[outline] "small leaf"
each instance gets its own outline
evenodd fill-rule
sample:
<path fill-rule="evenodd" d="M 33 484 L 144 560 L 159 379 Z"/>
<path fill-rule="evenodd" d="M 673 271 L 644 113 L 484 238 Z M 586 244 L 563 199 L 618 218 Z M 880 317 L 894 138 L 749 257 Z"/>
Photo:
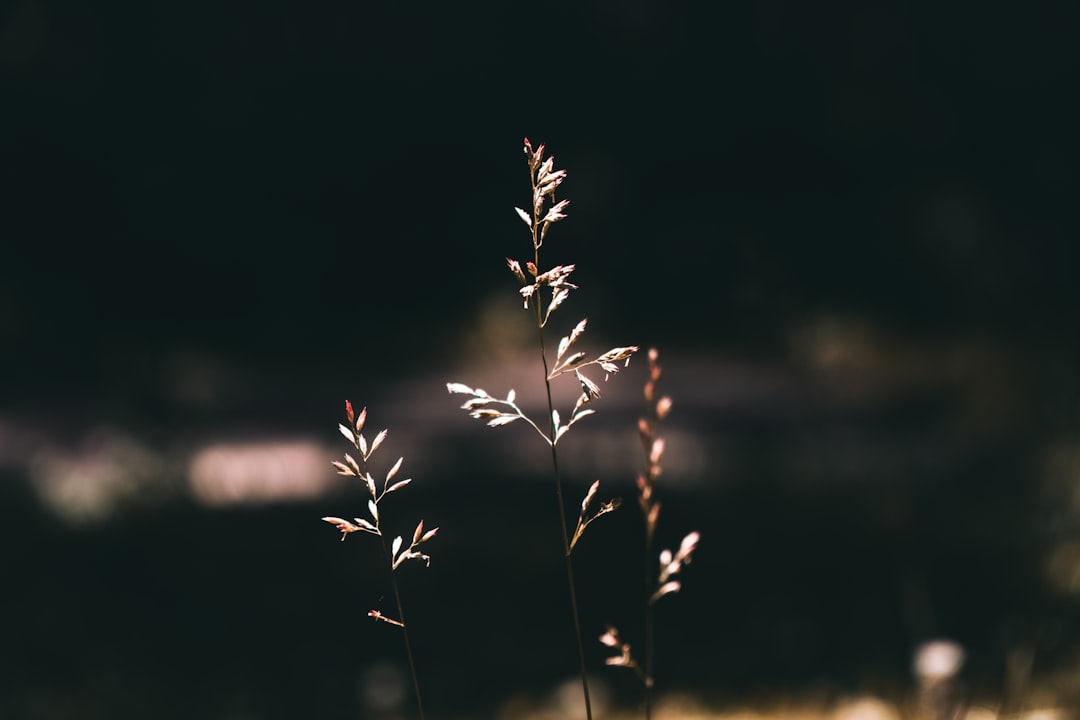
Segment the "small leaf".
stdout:
<path fill-rule="evenodd" d="M 557 431 L 560 425 L 560 417 L 558 411 L 553 409 L 552 412 L 552 421 L 554 429 Z"/>
<path fill-rule="evenodd" d="M 661 572 L 661 582 L 671 575 L 677 574 L 680 571 L 683 564 L 690 564 L 692 559 L 692 554 L 695 549 L 700 538 L 699 533 L 695 531 L 686 535 L 680 543 L 680 547 L 674 558 Z"/>
<path fill-rule="evenodd" d="M 585 409 L 581 410 L 574 415 L 571 420 L 567 427 L 570 425 L 572 425 L 582 418 L 595 413 L 595 410 L 591 409 Z"/>
<path fill-rule="evenodd" d="M 558 170 L 547 174 L 539 185 L 537 189 L 540 195 L 545 196 L 551 194 L 562 182 L 565 178 L 566 174 L 564 170 Z M 554 157 L 549 157 L 546 164 L 550 163 Z"/>
<path fill-rule="evenodd" d="M 508 404 L 513 404 L 516 398 L 516 392 L 514 389 L 510 389 L 507 395 L 506 402 Z"/>
<path fill-rule="evenodd" d="M 423 525 L 423 520 L 421 519 L 418 524 L 414 532 L 412 543 L 414 545 L 418 544 L 422 535 Z"/>
<path fill-rule="evenodd" d="M 561 338 L 558 344 L 557 349 L 556 361 L 560 360 L 565 351 L 569 345 L 570 340 L 569 336 L 565 336 Z"/>
<path fill-rule="evenodd" d="M 585 513 L 590 503 L 597 493 L 599 487 L 600 481 L 596 480 L 590 487 L 584 499 L 581 504 L 581 511 L 583 515 Z"/>
<path fill-rule="evenodd" d="M 343 463 L 336 461 L 331 461 L 333 466 L 338 469 L 338 474 L 345 476 L 356 476 L 356 473 L 350 468 Z"/>
<path fill-rule="evenodd" d="M 391 493 L 411 483 L 411 478 L 409 478 L 398 482 L 388 488 L 384 493 Z"/>
<path fill-rule="evenodd" d="M 543 273 L 537 276 L 537 283 L 544 284 L 554 287 L 565 287 L 573 289 L 578 287 L 568 281 L 569 276 L 577 269 L 575 264 L 568 265 L 558 265 Z"/>
<path fill-rule="evenodd" d="M 685 536 L 680 545 L 680 549 L 679 554 L 687 559 L 688 562 L 690 553 L 695 549 L 701 535 L 695 531 Z"/>
<path fill-rule="evenodd" d="M 545 223 L 551 223 L 556 222 L 567 217 L 563 211 L 569 205 L 569 200 L 564 199 L 550 208 L 542 220 Z"/>
<path fill-rule="evenodd" d="M 652 596 L 650 599 L 650 603 L 654 602 L 665 595 L 671 593 L 679 591 L 681 588 L 681 584 L 677 581 L 670 581 L 661 586 Z"/>
<path fill-rule="evenodd" d="M 360 518 L 354 518 L 354 520 L 360 528 L 366 531 L 376 534 L 380 534 L 377 528 L 368 521 Z"/>
<path fill-rule="evenodd" d="M 582 388 L 583 395 L 586 400 L 599 399 L 601 395 L 598 385 L 585 376 L 579 371 L 575 371 L 575 374 Z"/>
<path fill-rule="evenodd" d="M 567 368 L 571 367 L 580 363 L 586 356 L 586 352 L 577 352 L 569 357 L 563 362 L 562 367 Z"/>
<path fill-rule="evenodd" d="M 534 172 L 541 162 L 543 153 L 546 145 L 540 144 L 534 151 L 532 148 L 527 138 L 525 139 L 526 153 L 529 158 L 529 165 L 531 170 Z"/>
<path fill-rule="evenodd" d="M 569 290 L 561 287 L 555 294 L 547 308 L 545 315 L 545 324 L 550 314 L 564 302 L 569 295 Z"/>
<path fill-rule="evenodd" d="M 497 410 L 486 408 L 482 408 L 471 411 L 470 416 L 476 419 L 483 419 L 499 417 L 504 414 Z"/>
<path fill-rule="evenodd" d="M 364 477 L 367 487 L 372 498 L 374 499 L 377 496 L 374 479 L 368 472 Z"/>
<path fill-rule="evenodd" d="M 621 649 L 622 651 L 622 655 L 606 658 L 605 663 L 610 666 L 618 666 L 635 667 L 634 661 L 629 654 L 630 648 L 629 644 L 624 644 Z"/>
<path fill-rule="evenodd" d="M 523 306 L 527 309 L 529 306 L 529 301 L 537 288 L 535 285 L 526 285 L 519 290 L 519 293 L 523 296 L 524 300 Z"/>
<path fill-rule="evenodd" d="M 520 415 L 506 413 L 502 413 L 495 417 L 494 417 L 487 422 L 487 425 L 491 427 L 495 427 L 509 424 L 519 419 Z"/>
<path fill-rule="evenodd" d="M 474 390 L 471 388 L 463 384 L 454 382 L 448 382 L 446 385 L 449 393 L 454 394 L 474 394 Z"/>
<path fill-rule="evenodd" d="M 436 527 L 426 532 L 421 538 L 417 544 L 421 544 L 428 541 L 436 535 L 439 529 L 440 528 Z"/>
<path fill-rule="evenodd" d="M 367 409 L 368 408 L 364 407 L 356 419 L 355 424 L 357 434 L 358 432 L 359 434 L 362 430 L 366 421 L 367 413 Z"/>
<path fill-rule="evenodd" d="M 380 446 L 389 432 L 385 429 L 378 433 L 378 434 L 374 439 L 370 450 L 369 455 L 374 453 L 376 449 Z"/>
<path fill-rule="evenodd" d="M 377 610 L 370 610 L 368 616 L 380 621 L 386 622 L 393 625 L 404 628 L 405 626 L 403 623 L 394 619 L 384 615 Z"/>
<path fill-rule="evenodd" d="M 368 507 L 371 514 L 378 524 L 379 519 L 378 508 L 376 503 L 373 499 L 368 501 Z"/>
<path fill-rule="evenodd" d="M 515 276 L 523 285 L 528 283 L 525 276 L 518 261 L 508 258 L 507 259 L 507 263 L 510 269 Z"/>
<path fill-rule="evenodd" d="M 367 441 L 361 433 L 358 437 L 358 441 L 357 445 L 365 461 L 369 456 Z"/>
<path fill-rule="evenodd" d="M 665 443 L 663 438 L 655 438 L 650 448 L 649 461 L 651 465 L 656 465 L 659 463 L 664 451 Z"/>
<path fill-rule="evenodd" d="M 386 482 L 393 478 L 398 472 L 403 462 L 403 457 L 399 457 L 399 458 L 392 468 L 389 470 L 386 476 Z M 374 452 L 374 445 L 373 450 Z"/>
<path fill-rule="evenodd" d="M 559 344 L 557 355 L 557 360 L 562 356 L 565 350 L 569 348 L 584 331 L 587 323 L 587 319 L 582 319 L 575 327 L 569 336 L 563 337 Z M 577 357 L 583 357 L 585 353 L 579 353 Z M 566 364 L 570 364 L 569 360 Z"/>
<path fill-rule="evenodd" d="M 401 536 L 398 536 L 393 539 L 391 550 L 391 556 L 396 558 L 401 547 L 403 541 Z"/>
<path fill-rule="evenodd" d="M 544 180 L 552 170 L 554 163 L 554 157 L 550 155 L 542 164 L 537 173 L 537 179 L 538 183 Z"/>
<path fill-rule="evenodd" d="M 585 330 L 587 323 L 587 318 L 583 318 L 575 327 L 572 332 L 570 338 L 570 342 L 573 343 Z"/>
<path fill-rule="evenodd" d="M 602 515 L 613 511 L 617 509 L 621 506 L 621 498 L 612 498 L 612 499 L 602 504 L 595 517 L 598 517 Z"/>
<path fill-rule="evenodd" d="M 361 475 L 361 470 L 358 464 L 354 458 L 350 455 L 346 453 L 344 456 L 351 469 L 355 472 L 356 475 Z"/>
<path fill-rule="evenodd" d="M 525 223 L 528 227 L 532 228 L 532 220 L 528 213 L 521 208 L 515 207 L 515 209 L 519 216 Z"/>
<path fill-rule="evenodd" d="M 339 429 L 342 435 L 351 442 L 355 445 L 356 441 L 355 437 L 353 433 L 348 427 L 343 424 L 339 423 Z"/>
<path fill-rule="evenodd" d="M 503 414 L 499 411 L 491 408 L 481 407 L 481 408 L 470 410 L 469 416 L 475 419 L 488 419 L 498 417 Z M 470 409 L 468 408 L 463 406 L 463 409 Z"/>
<path fill-rule="evenodd" d="M 604 362 L 613 362 L 630 358 L 639 348 L 636 346 L 626 346 L 613 348 L 601 355 L 597 360 Z"/>
<path fill-rule="evenodd" d="M 321 519 L 336 526 L 342 533 L 342 539 L 343 541 L 348 533 L 359 531 L 361 528 L 348 521 L 341 518 L 331 516 L 321 518 Z"/>

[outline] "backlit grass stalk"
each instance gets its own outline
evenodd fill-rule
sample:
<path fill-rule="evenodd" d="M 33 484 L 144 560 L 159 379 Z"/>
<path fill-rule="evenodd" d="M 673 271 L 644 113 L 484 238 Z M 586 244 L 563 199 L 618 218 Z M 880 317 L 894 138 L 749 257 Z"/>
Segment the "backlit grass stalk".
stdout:
<path fill-rule="evenodd" d="M 350 401 L 346 401 L 347 424 L 339 424 L 339 429 L 343 436 L 352 443 L 359 456 L 359 461 L 346 452 L 344 462 L 336 461 L 331 462 L 341 476 L 362 478 L 370 496 L 367 505 L 371 519 L 355 518 L 351 521 L 331 516 L 321 518 L 336 526 L 342 533 L 342 540 L 352 532 L 364 532 L 378 536 L 387 563 L 397 611 L 397 620 L 375 609 L 368 612 L 369 617 L 401 629 L 403 637 L 420 719 L 424 720 L 425 714 L 403 606 L 395 572 L 407 560 L 419 560 L 430 566 L 430 557 L 417 549 L 436 535 L 438 527 L 425 532 L 422 519 L 414 530 L 410 544 L 405 548 L 402 536 L 396 536 L 388 547 L 383 531 L 379 506 L 386 496 L 408 485 L 412 479 L 398 480 L 392 483 L 403 463 L 403 458 L 399 458 L 386 474 L 380 489 L 368 469 L 368 461 L 387 437 L 387 430 L 380 431 L 369 446 L 362 432 L 367 416 L 366 408 L 357 416 Z"/>
<path fill-rule="evenodd" d="M 609 626 L 600 640 L 605 646 L 619 650 L 619 654 L 605 660 L 608 665 L 628 667 L 634 671 L 643 682 L 645 719 L 650 720 L 652 713 L 652 692 L 654 685 L 654 607 L 659 598 L 682 589 L 680 581 L 672 579 L 685 564 L 689 564 L 700 537 L 698 532 L 692 532 L 684 537 L 676 554 L 666 549 L 659 554 L 659 573 L 654 574 L 653 557 L 654 540 L 660 512 L 660 504 L 654 494 L 655 483 L 662 473 L 661 462 L 665 447 L 664 439 L 657 434 L 659 426 L 669 413 L 672 405 L 670 396 L 657 397 L 657 386 L 662 373 L 656 349 L 648 351 L 649 377 L 643 389 L 648 413 L 638 421 L 638 431 L 645 457 L 645 470 L 637 476 L 638 500 L 644 517 L 645 597 L 645 651 L 644 668 L 640 665 L 631 652 L 631 645 L 623 641 L 616 627 Z"/>
<path fill-rule="evenodd" d="M 545 271 L 540 270 L 540 251 L 551 225 L 565 218 L 569 200 L 555 201 L 555 191 L 567 176 L 565 170 L 555 170 L 553 157 L 544 158 L 544 145 L 534 149 L 526 137 L 524 147 L 530 171 L 532 201 L 530 210 L 514 208 L 531 232 L 533 256 L 523 269 L 519 261 L 507 258 L 508 267 L 522 286 L 519 290 L 526 310 L 531 307 L 536 326 L 547 401 L 546 431 L 517 405 L 515 391 L 511 388 L 504 399 L 491 396 L 484 390 L 457 383 L 447 383 L 448 391 L 472 396 L 462 406 L 473 418 L 485 420 L 489 426 L 499 426 L 522 420 L 536 431 L 549 446 L 562 536 L 562 552 L 565 564 L 586 715 L 591 720 L 592 713 L 572 556 L 572 552 L 587 526 L 598 517 L 617 508 L 618 500 L 607 501 L 592 513 L 591 507 L 599 486 L 599 480 L 593 483 L 583 501 L 575 530 L 571 536 L 567 520 L 557 446 L 558 442 L 578 421 L 594 412 L 588 405 L 600 396 L 599 386 L 581 371 L 589 365 L 599 366 L 608 376 L 619 372 L 621 362 L 628 363 L 637 346 L 616 347 L 592 359 L 583 351 L 569 351 L 585 330 L 586 320 L 582 320 L 558 343 L 553 363 L 549 363 L 545 329 L 553 313 L 577 286 L 568 281 L 575 265 L 559 265 Z M 563 423 L 553 401 L 552 384 L 557 378 L 572 373 L 582 391 L 569 415 L 569 420 Z M 543 296 L 546 289 L 549 295 L 546 304 Z"/>

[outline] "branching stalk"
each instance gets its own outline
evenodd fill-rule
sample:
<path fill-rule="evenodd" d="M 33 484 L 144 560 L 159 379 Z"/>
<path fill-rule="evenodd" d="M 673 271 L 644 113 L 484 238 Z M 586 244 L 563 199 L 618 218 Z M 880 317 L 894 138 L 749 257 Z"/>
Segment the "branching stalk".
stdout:
<path fill-rule="evenodd" d="M 591 702 L 577 599 L 571 551 L 556 443 L 557 433 L 554 418 L 555 407 L 553 402 L 543 329 L 544 319 L 541 308 L 541 303 L 534 303 L 538 331 L 540 352 L 543 367 L 549 419 L 549 437 L 559 516 L 561 526 L 563 549 L 577 649 L 584 701 L 587 720 L 592 720 Z M 539 242 L 537 236 L 539 221 L 534 211 L 534 221 L 532 225 L 534 248 L 534 263 L 539 266 Z"/>
<path fill-rule="evenodd" d="M 516 392 L 511 388 L 505 398 L 495 397 L 481 388 L 454 382 L 447 383 L 448 393 L 471 396 L 460 408 L 493 428 L 523 420 L 539 434 L 550 447 L 570 601 L 587 720 L 592 720 L 592 710 L 572 558 L 572 552 L 588 526 L 599 517 L 619 507 L 618 499 L 602 502 L 596 510 L 592 504 L 599 488 L 599 480 L 593 483 L 581 504 L 581 513 L 572 536 L 569 532 L 556 443 L 577 423 L 595 412 L 590 404 L 601 396 L 599 385 L 582 372 L 587 367 L 600 368 L 607 377 L 616 374 L 638 349 L 636 345 L 615 347 L 590 359 L 587 353 L 571 348 L 585 330 L 587 321 L 582 319 L 557 343 L 553 366 L 549 364 L 545 328 L 554 310 L 561 306 L 577 286 L 569 281 L 575 265 L 558 265 L 546 270 L 541 270 L 539 252 L 551 224 L 564 218 L 568 200 L 555 201 L 555 190 L 567 176 L 565 170 L 555 170 L 553 157 L 544 157 L 544 145 L 534 148 L 527 138 L 524 144 L 530 170 L 532 194 L 530 210 L 516 208 L 517 214 L 530 229 L 534 253 L 531 261 L 524 264 L 507 257 L 507 265 L 520 284 L 519 292 L 526 310 L 532 305 L 537 329 L 547 403 L 547 433 L 516 404 Z M 581 393 L 568 415 L 560 416 L 553 403 L 552 382 L 558 377 L 572 374 L 581 388 Z"/>
<path fill-rule="evenodd" d="M 350 520 L 332 516 L 322 517 L 324 521 L 332 524 L 341 531 L 343 541 L 350 533 L 361 532 L 378 536 L 389 573 L 397 611 L 397 619 L 389 617 L 378 610 L 368 611 L 368 617 L 401 628 L 420 720 L 426 720 L 416 667 L 399 587 L 395 572 L 401 564 L 409 560 L 419 560 L 429 565 L 430 557 L 417 549 L 437 535 L 438 527 L 425 531 L 423 520 L 418 523 L 407 546 L 402 535 L 395 537 L 389 547 L 383 529 L 379 503 L 387 496 L 409 485 L 412 479 L 397 480 L 393 482 L 403 463 L 402 457 L 387 471 L 380 487 L 368 469 L 368 461 L 386 438 L 387 430 L 380 431 L 369 445 L 363 433 L 367 415 L 366 408 L 356 415 L 351 403 L 346 401 L 347 424 L 339 424 L 340 433 L 354 446 L 360 461 L 347 452 L 342 461 L 331 462 L 340 475 L 362 479 L 369 497 L 367 505 L 370 518 L 354 518 Z"/>
<path fill-rule="evenodd" d="M 645 456 L 645 469 L 637 478 L 639 505 L 643 513 L 645 536 L 644 546 L 645 562 L 645 643 L 644 670 L 633 656 L 630 643 L 623 641 L 617 628 L 610 626 L 600 639 L 600 643 L 619 653 L 605 660 L 608 665 L 631 668 L 643 682 L 643 701 L 646 720 L 652 720 L 652 693 L 654 685 L 654 646 L 655 630 L 654 605 L 661 597 L 681 590 L 681 581 L 672 578 L 680 573 L 683 566 L 689 564 L 700 538 L 697 531 L 685 535 L 676 553 L 664 548 L 659 555 L 659 574 L 654 576 L 653 556 L 654 540 L 661 505 L 654 496 L 654 484 L 661 474 L 661 460 L 665 446 L 664 440 L 656 435 L 658 427 L 671 409 L 670 397 L 656 397 L 656 387 L 661 375 L 657 350 L 651 349 L 648 354 L 649 376 L 644 392 L 649 416 L 639 419 L 638 430 Z"/>
<path fill-rule="evenodd" d="M 391 568 L 390 574 L 391 582 L 401 628 L 414 691 L 420 720 L 425 720 L 425 715 L 418 678 L 409 635 L 407 623 L 398 585 L 393 567 L 393 558 L 386 544 L 385 537 L 380 535 L 381 546 Z"/>

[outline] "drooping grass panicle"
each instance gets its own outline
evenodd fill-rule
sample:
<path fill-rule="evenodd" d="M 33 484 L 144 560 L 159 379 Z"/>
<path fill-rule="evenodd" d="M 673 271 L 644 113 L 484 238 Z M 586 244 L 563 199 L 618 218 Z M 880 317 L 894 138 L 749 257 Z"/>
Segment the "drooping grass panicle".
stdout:
<path fill-rule="evenodd" d="M 344 453 L 344 461 L 331 461 L 339 475 L 361 478 L 368 494 L 367 507 L 369 518 L 355 517 L 351 520 L 326 515 L 322 520 L 334 525 L 342 532 L 342 541 L 351 533 L 362 532 L 378 536 L 387 563 L 398 615 L 396 619 L 374 609 L 366 613 L 373 619 L 402 629 L 420 719 L 425 718 L 418 679 L 402 601 L 395 573 L 403 563 L 410 560 L 422 561 L 426 565 L 430 565 L 431 557 L 418 549 L 437 535 L 438 527 L 425 530 L 423 519 L 418 522 L 407 546 L 403 536 L 395 536 L 388 547 L 384 533 L 380 505 L 389 495 L 407 486 L 412 479 L 396 479 L 403 465 L 403 458 L 399 457 L 378 482 L 368 469 L 368 462 L 383 443 L 389 433 L 385 429 L 377 433 L 369 444 L 363 432 L 367 417 L 366 407 L 357 415 L 350 401 L 346 401 L 346 413 L 348 424 L 339 423 L 339 431 L 353 446 L 359 458 L 359 462 L 351 453 Z"/>
<path fill-rule="evenodd" d="M 590 366 L 600 367 L 607 378 L 620 370 L 620 364 L 628 364 L 637 346 L 618 346 L 592 358 L 574 346 L 586 329 L 587 321 L 583 318 L 558 342 L 553 362 L 549 364 L 545 331 L 554 314 L 579 286 L 569 280 L 576 267 L 573 263 L 541 270 L 540 251 L 552 225 L 566 218 L 567 199 L 556 199 L 556 191 L 567 178 L 566 170 L 555 169 L 554 157 L 545 157 L 543 144 L 535 147 L 525 138 L 524 149 L 529 166 L 532 195 L 530 209 L 514 208 L 530 231 L 533 257 L 524 263 L 511 258 L 505 259 L 509 270 L 521 286 L 518 290 L 525 310 L 532 312 L 537 330 L 547 402 L 547 423 L 540 423 L 533 419 L 517 404 L 515 391 L 511 388 L 505 398 L 498 398 L 481 389 L 458 383 L 447 383 L 449 393 L 471 396 L 461 407 L 473 417 L 495 427 L 524 420 L 551 448 L 552 471 L 555 482 L 570 600 L 576 638 L 586 715 L 591 720 L 592 714 L 571 554 L 587 527 L 599 517 L 616 509 L 619 503 L 614 499 L 603 504 L 593 513 L 591 507 L 599 488 L 599 481 L 594 482 L 582 503 L 577 525 L 572 536 L 568 530 L 557 449 L 558 442 L 582 419 L 595 413 L 590 404 L 601 397 L 599 385 L 583 371 Z M 571 373 L 581 389 L 574 406 L 561 414 L 552 401 L 552 382 Z"/>

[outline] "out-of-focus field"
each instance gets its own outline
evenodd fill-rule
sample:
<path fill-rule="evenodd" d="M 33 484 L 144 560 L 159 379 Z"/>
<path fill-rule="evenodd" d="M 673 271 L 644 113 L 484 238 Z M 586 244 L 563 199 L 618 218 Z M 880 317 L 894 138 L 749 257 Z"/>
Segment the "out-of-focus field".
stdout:
<path fill-rule="evenodd" d="M 388 610 L 388 589 L 375 546 L 356 534 L 343 543 L 320 516 L 362 514 L 365 491 L 334 474 L 329 462 L 346 449 L 336 429 L 345 396 L 368 406 L 371 428 L 389 427 L 387 464 L 401 454 L 413 483 L 394 503 L 390 523 L 440 525 L 430 568 L 409 568 L 400 575 L 430 717 L 492 717 L 520 720 L 576 717 L 579 700 L 570 635 L 550 481 L 532 469 L 545 460 L 542 445 L 520 427 L 488 429 L 465 416 L 439 383 L 451 378 L 501 392 L 515 385 L 524 407 L 537 399 L 517 361 L 485 365 L 467 357 L 444 377 L 422 376 L 363 389 L 347 377 L 275 385 L 274 406 L 253 414 L 265 377 L 231 375 L 227 365 L 191 364 L 170 381 L 208 399 L 139 424 L 118 413 L 42 404 L 5 412 L 0 422 L 6 590 L 0 600 L 6 623 L 0 654 L 0 717 L 52 720 L 171 718 L 407 717 L 411 703 L 397 631 L 366 618 L 368 609 Z M 674 397 L 664 474 L 657 487 L 664 506 L 657 544 L 671 548 L 691 528 L 702 533 L 701 547 L 683 574 L 684 589 L 657 604 L 657 718 L 931 718 L 935 697 L 912 671 L 915 650 L 928 640 L 947 639 L 964 653 L 947 682 L 949 706 L 969 718 L 1065 719 L 1080 695 L 1076 606 L 1076 450 L 1066 439 L 1006 433 L 1042 382 L 1020 359 L 988 347 L 907 348 L 858 327 L 834 326 L 796 337 L 786 359 L 769 362 L 672 352 L 664 356 L 666 391 Z M 624 508 L 594 524 L 575 553 L 587 640 L 596 640 L 610 622 L 640 648 L 641 521 L 633 502 L 642 367 L 633 365 L 605 387 L 600 410 L 561 445 L 572 499 L 600 476 L 604 493 L 624 497 Z M 632 672 L 603 666 L 606 650 L 597 642 L 586 649 L 603 718 L 635 717 L 641 690 Z M 222 396 L 244 412 L 222 413 Z"/>

